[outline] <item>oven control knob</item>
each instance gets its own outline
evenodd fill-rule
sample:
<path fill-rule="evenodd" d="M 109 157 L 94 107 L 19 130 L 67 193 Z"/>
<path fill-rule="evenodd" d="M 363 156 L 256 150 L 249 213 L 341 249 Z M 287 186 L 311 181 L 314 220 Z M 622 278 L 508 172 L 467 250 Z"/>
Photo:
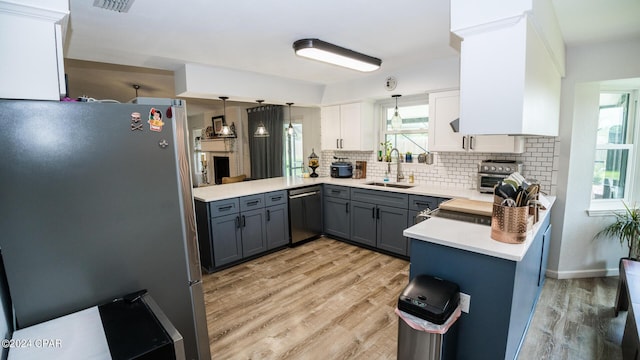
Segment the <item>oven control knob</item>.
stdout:
<path fill-rule="evenodd" d="M 504 167 L 504 169 L 506 172 L 510 172 L 513 170 L 509 167 Z"/>
<path fill-rule="evenodd" d="M 498 171 L 503 171 L 503 169 L 500 165 L 500 167 L 498 167 Z"/>
<path fill-rule="evenodd" d="M 496 167 L 495 166 L 491 166 L 491 170 L 494 171 L 496 170 Z"/>
<path fill-rule="evenodd" d="M 486 171 L 487 170 L 489 170 L 489 166 L 486 166 L 486 165 L 481 168 Z"/>

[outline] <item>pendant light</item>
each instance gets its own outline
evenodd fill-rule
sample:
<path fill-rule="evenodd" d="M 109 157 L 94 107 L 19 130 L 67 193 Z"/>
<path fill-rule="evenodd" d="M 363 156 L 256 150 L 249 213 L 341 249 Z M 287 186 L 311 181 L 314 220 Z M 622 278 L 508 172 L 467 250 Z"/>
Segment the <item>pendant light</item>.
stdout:
<path fill-rule="evenodd" d="M 391 119 L 391 126 L 393 130 L 400 130 L 402 126 L 402 119 L 399 114 L 398 107 L 398 98 L 402 96 L 403 95 L 395 94 L 397 95 L 392 95 L 393 98 L 395 98 L 396 102 L 394 114 L 392 118 Z"/>
<path fill-rule="evenodd" d="M 262 121 L 260 121 L 259 125 L 254 134 L 254 137 L 260 138 L 269 137 L 270 135 L 268 131 L 264 125 Z M 264 100 L 256 100 L 256 103 L 257 101 L 260 106 Z"/>
<path fill-rule="evenodd" d="M 225 96 L 220 96 L 222 97 L 218 97 L 223 101 L 223 111 L 222 128 L 219 137 L 224 137 L 229 138 L 236 137 L 236 135 L 234 131 L 227 125 L 226 120 L 226 100 L 229 98 Z"/>
<path fill-rule="evenodd" d="M 293 103 L 285 103 L 288 105 L 289 109 L 289 124 L 286 130 L 287 131 L 287 135 L 291 137 L 291 136 L 295 136 L 295 130 L 291 122 L 291 105 L 295 104 Z"/>

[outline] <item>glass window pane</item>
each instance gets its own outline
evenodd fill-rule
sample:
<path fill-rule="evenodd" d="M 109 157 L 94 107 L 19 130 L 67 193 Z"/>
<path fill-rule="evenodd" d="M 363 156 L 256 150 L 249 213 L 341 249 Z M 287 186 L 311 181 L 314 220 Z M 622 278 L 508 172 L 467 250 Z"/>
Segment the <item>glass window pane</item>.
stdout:
<path fill-rule="evenodd" d="M 284 161 L 285 175 L 292 176 L 301 176 L 306 165 L 305 160 L 305 156 L 303 153 L 302 124 L 292 123 L 296 134 L 293 136 L 288 136 L 285 128 L 284 135 L 284 145 L 283 149 L 285 152 Z"/>
<path fill-rule="evenodd" d="M 594 164 L 594 168 L 592 190 L 591 199 L 619 199 L 624 198 L 625 192 L 625 187 L 629 149 L 619 149 L 615 150 L 603 149 L 598 149 L 596 153 Z"/>
<path fill-rule="evenodd" d="M 393 116 L 395 111 L 395 107 L 386 108 L 386 131 L 419 130 L 428 130 L 428 118 L 429 110 L 427 104 L 421 104 L 423 105 L 403 106 L 398 107 L 399 114 L 402 119 L 402 125 L 400 129 L 393 129 L 391 125 L 391 119 Z"/>
<path fill-rule="evenodd" d="M 600 109 L 598 125 L 597 140 L 597 144 L 623 144 L 628 143 L 627 131 L 629 127 L 627 113 L 630 93 L 600 93 Z"/>
<path fill-rule="evenodd" d="M 402 134 L 395 133 L 391 134 L 385 134 L 385 141 L 390 141 L 398 149 L 400 153 L 405 153 L 409 151 L 413 154 L 420 154 L 426 151 L 422 149 L 427 149 L 427 142 L 428 138 L 427 133 L 407 134 Z"/>

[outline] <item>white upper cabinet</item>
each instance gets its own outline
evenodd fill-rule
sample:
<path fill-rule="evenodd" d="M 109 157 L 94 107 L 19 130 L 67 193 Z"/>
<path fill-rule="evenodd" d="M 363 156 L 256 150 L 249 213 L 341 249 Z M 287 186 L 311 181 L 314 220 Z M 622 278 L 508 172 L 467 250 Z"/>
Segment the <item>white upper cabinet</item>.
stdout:
<path fill-rule="evenodd" d="M 374 150 L 373 137 L 373 104 L 366 102 L 354 103 L 321 107 L 321 144 L 322 150 L 368 151 Z"/>
<path fill-rule="evenodd" d="M 554 28 L 555 16 L 547 0 L 518 1 L 510 12 L 491 14 L 485 13 L 493 11 L 491 6 L 484 6 L 485 12 L 475 14 L 467 8 L 475 2 L 468 0 L 452 0 L 452 31 L 462 38 L 461 49 L 460 76 L 461 111 L 460 132 L 464 134 L 501 134 L 557 136 L 559 129 L 560 87 L 564 66 L 564 49 L 559 32 Z M 545 16 L 550 10 L 553 15 Z"/>
<path fill-rule="evenodd" d="M 63 34 L 62 25 L 68 13 L 68 1 L 51 1 L 35 0 L 24 1 L 20 4 L 0 0 L 0 46 L 3 50 L 4 56 L 0 56 L 0 98 L 46 100 L 60 100 L 61 95 L 66 93 L 64 74 L 62 44 Z"/>
<path fill-rule="evenodd" d="M 438 152 L 480 152 L 503 153 L 522 153 L 524 150 L 524 139 L 518 136 L 496 135 L 464 135 L 459 132 L 455 132 L 453 124 L 456 120 L 460 118 L 460 95 L 459 91 L 449 91 L 429 94 L 429 151 Z"/>

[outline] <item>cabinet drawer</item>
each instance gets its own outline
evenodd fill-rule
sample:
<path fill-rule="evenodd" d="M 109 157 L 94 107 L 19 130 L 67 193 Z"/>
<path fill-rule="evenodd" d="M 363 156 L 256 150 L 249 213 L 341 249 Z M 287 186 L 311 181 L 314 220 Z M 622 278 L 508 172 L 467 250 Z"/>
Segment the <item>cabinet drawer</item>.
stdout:
<path fill-rule="evenodd" d="M 436 209 L 439 205 L 439 204 L 449 199 L 444 198 L 416 195 L 409 195 L 409 209 L 419 211 L 424 210 L 428 208 L 432 210 Z"/>
<path fill-rule="evenodd" d="M 400 193 L 383 191 L 360 189 L 361 188 L 351 188 L 351 200 L 372 203 L 378 205 L 383 205 L 407 209 L 408 207 L 408 194 L 404 194 Z"/>
<path fill-rule="evenodd" d="M 210 209 L 211 217 L 216 217 L 235 213 L 239 213 L 239 203 L 238 198 L 216 201 L 210 203 Z"/>
<path fill-rule="evenodd" d="M 265 204 L 265 199 L 264 194 L 260 194 L 256 195 L 246 196 L 240 198 L 240 211 L 244 211 L 261 208 L 264 208 Z"/>
<path fill-rule="evenodd" d="M 325 190 L 324 195 L 327 196 L 345 199 L 349 200 L 350 198 L 350 188 L 345 186 L 330 185 L 326 184 L 328 185 L 325 185 Z"/>
<path fill-rule="evenodd" d="M 265 193 L 265 206 L 269 206 L 281 204 L 285 204 L 287 201 L 287 195 L 286 191 L 282 190 L 283 191 L 277 191 Z"/>

